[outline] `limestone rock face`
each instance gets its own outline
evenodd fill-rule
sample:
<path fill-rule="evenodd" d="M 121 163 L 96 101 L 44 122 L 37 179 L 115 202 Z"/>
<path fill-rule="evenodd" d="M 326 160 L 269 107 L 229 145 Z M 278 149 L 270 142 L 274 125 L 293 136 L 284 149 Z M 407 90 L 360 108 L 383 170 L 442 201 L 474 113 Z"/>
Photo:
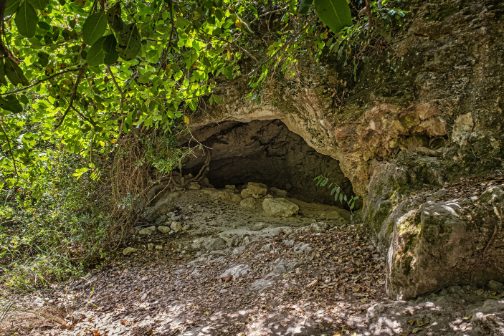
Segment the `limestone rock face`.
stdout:
<path fill-rule="evenodd" d="M 338 161 L 341 170 L 363 202 L 362 216 L 376 242 L 388 258 L 387 284 L 390 296 L 407 298 L 461 283 L 477 284 L 492 280 L 504 282 L 502 206 L 499 194 L 503 179 L 504 131 L 502 88 L 504 84 L 504 43 L 503 6 L 498 0 L 408 1 L 409 18 L 405 28 L 388 42 L 384 51 L 369 55 L 358 66 L 358 78 L 350 71 L 334 71 L 335 65 L 329 64 L 325 67 L 307 62 L 301 66 L 296 81 L 282 82 L 275 78 L 266 83 L 260 103 L 241 99 L 247 91 L 246 82 L 234 82 L 220 88 L 218 94 L 225 98 L 224 104 L 192 120 L 192 133 L 201 141 L 218 136 L 225 122 L 233 123 L 225 127 L 234 128 L 236 122 L 248 123 L 278 119 L 292 132 L 300 136 L 313 149 Z M 237 156 L 248 154 L 241 150 L 251 147 L 247 144 L 235 148 Z M 269 209 L 276 199 L 266 199 L 262 205 Z"/>
<path fill-rule="evenodd" d="M 284 198 L 265 198 L 262 203 L 262 207 L 266 214 L 270 216 L 281 217 L 289 217 L 294 215 L 298 213 L 299 209 L 298 205 Z"/>

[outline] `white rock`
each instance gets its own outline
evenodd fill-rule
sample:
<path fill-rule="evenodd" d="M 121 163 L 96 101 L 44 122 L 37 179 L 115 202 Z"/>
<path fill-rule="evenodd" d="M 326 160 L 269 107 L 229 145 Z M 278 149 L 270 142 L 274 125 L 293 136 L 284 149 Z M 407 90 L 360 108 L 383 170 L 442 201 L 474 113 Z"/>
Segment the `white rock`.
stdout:
<path fill-rule="evenodd" d="M 300 242 L 293 247 L 294 252 L 298 254 L 307 254 L 312 251 L 312 247 L 309 244 Z"/>
<path fill-rule="evenodd" d="M 153 234 L 156 230 L 156 227 L 154 226 L 151 226 L 143 228 L 138 231 L 138 234 L 141 235 L 145 236 Z"/>
<path fill-rule="evenodd" d="M 138 251 L 136 250 L 138 249 L 131 247 L 127 247 L 123 249 L 122 254 L 126 256 L 130 255 Z"/>
<path fill-rule="evenodd" d="M 244 198 L 252 197 L 255 198 L 260 198 L 266 195 L 268 190 L 266 185 L 261 183 L 251 182 L 249 182 L 245 188 L 241 191 L 241 196 Z"/>
<path fill-rule="evenodd" d="M 171 230 L 170 227 L 162 225 L 163 226 L 159 226 L 158 225 L 157 230 L 160 232 L 164 234 L 168 234 Z"/>
<path fill-rule="evenodd" d="M 246 275 L 250 272 L 250 267 L 247 265 L 243 264 L 239 264 L 228 269 L 220 275 L 220 279 L 226 280 L 230 279 L 234 279 L 245 276 Z"/>
<path fill-rule="evenodd" d="M 176 233 L 182 231 L 183 227 L 181 223 L 176 221 L 173 221 L 170 225 L 170 229 L 174 232 Z"/>
<path fill-rule="evenodd" d="M 281 217 L 289 217 L 294 215 L 298 213 L 299 209 L 298 205 L 284 198 L 265 198 L 262 203 L 262 207 L 266 214 L 270 216 Z"/>

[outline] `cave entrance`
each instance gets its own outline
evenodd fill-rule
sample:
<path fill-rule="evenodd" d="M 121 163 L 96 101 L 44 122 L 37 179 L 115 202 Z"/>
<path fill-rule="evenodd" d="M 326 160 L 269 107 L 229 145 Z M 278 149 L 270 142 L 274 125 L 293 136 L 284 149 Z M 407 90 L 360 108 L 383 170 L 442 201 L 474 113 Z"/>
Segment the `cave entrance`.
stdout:
<path fill-rule="evenodd" d="M 329 204 L 335 204 L 334 198 L 330 194 L 329 190 L 316 186 L 314 178 L 320 175 L 326 176 L 331 181 L 339 185 L 348 196 L 353 195 L 351 183 L 344 175 L 340 169 L 338 161 L 317 152 L 306 144 L 303 138 L 292 132 L 279 120 L 269 120 L 265 121 L 253 121 L 246 123 L 230 121 L 217 124 L 210 124 L 193 132 L 193 136 L 211 151 L 211 158 L 208 171 L 206 176 L 211 184 L 219 189 L 227 185 L 242 185 L 248 182 L 258 182 L 287 191 L 289 196 L 305 201 Z M 184 170 L 189 173 L 196 174 L 203 164 L 202 156 L 188 161 L 184 165 Z"/>

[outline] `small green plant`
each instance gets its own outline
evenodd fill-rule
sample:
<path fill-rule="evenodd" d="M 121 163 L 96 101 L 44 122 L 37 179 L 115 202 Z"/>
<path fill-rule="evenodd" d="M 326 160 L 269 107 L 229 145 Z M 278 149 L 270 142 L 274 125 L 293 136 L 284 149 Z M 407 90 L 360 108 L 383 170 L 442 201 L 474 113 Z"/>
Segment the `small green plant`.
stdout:
<path fill-rule="evenodd" d="M 330 181 L 328 177 L 321 175 L 314 178 L 315 183 L 318 187 L 325 188 L 329 189 L 332 196 L 334 196 L 335 201 L 346 205 L 352 213 L 356 208 L 356 202 L 358 201 L 359 197 L 355 195 L 350 196 L 344 193 L 340 186 L 335 183 Z"/>

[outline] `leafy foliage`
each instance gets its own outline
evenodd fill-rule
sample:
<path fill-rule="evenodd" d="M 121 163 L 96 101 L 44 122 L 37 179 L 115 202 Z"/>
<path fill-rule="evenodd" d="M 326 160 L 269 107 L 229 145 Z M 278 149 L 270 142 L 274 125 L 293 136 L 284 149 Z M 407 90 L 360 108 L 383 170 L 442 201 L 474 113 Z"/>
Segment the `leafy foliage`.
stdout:
<path fill-rule="evenodd" d="M 319 187 L 326 188 L 330 190 L 331 197 L 332 195 L 335 201 L 341 204 L 345 204 L 351 211 L 355 211 L 359 197 L 355 195 L 348 195 L 343 192 L 340 186 L 334 183 L 335 182 L 330 182 L 329 178 L 321 175 L 314 178 L 315 184 Z"/>
<path fill-rule="evenodd" d="M 163 173 L 170 173 L 188 153 L 177 149 L 172 140 L 177 132 L 186 128 L 194 114 L 201 113 L 223 99 L 214 90 L 223 82 L 243 78 L 250 88 L 250 97 L 260 99 L 261 88 L 271 77 L 282 76 L 288 81 L 298 78 L 303 61 L 318 61 L 329 54 L 341 54 L 345 63 L 357 54 L 366 35 L 386 19 L 395 24 L 403 12 L 386 5 L 387 1 L 371 1 L 371 14 L 375 16 L 374 27 L 369 16 L 359 17 L 355 13 L 366 4 L 360 0 L 348 2 L 341 0 L 247 0 L 242 1 L 220 0 L 153 0 L 141 1 L 85 0 L 7 0 L 0 10 L 1 27 L 0 32 L 0 193 L 17 195 L 13 208 L 16 213 L 29 213 L 38 207 L 53 209 L 40 200 L 65 203 L 63 198 L 47 197 L 53 192 L 63 193 L 72 183 L 60 186 L 62 176 L 54 173 L 65 167 L 70 178 L 93 182 L 108 173 L 98 168 L 111 166 L 98 163 L 113 156 L 131 133 L 147 134 L 151 131 L 162 135 L 163 141 L 139 145 L 129 166 L 132 170 L 140 161 Z M 50 228 L 52 224 L 82 220 L 68 212 L 51 224 L 49 210 L 45 220 L 34 226 Z M 322 13 L 322 8 L 334 3 L 336 11 Z M 128 192 L 118 192 L 122 198 L 136 199 Z M 19 222 L 31 223 L 27 214 Z"/>

